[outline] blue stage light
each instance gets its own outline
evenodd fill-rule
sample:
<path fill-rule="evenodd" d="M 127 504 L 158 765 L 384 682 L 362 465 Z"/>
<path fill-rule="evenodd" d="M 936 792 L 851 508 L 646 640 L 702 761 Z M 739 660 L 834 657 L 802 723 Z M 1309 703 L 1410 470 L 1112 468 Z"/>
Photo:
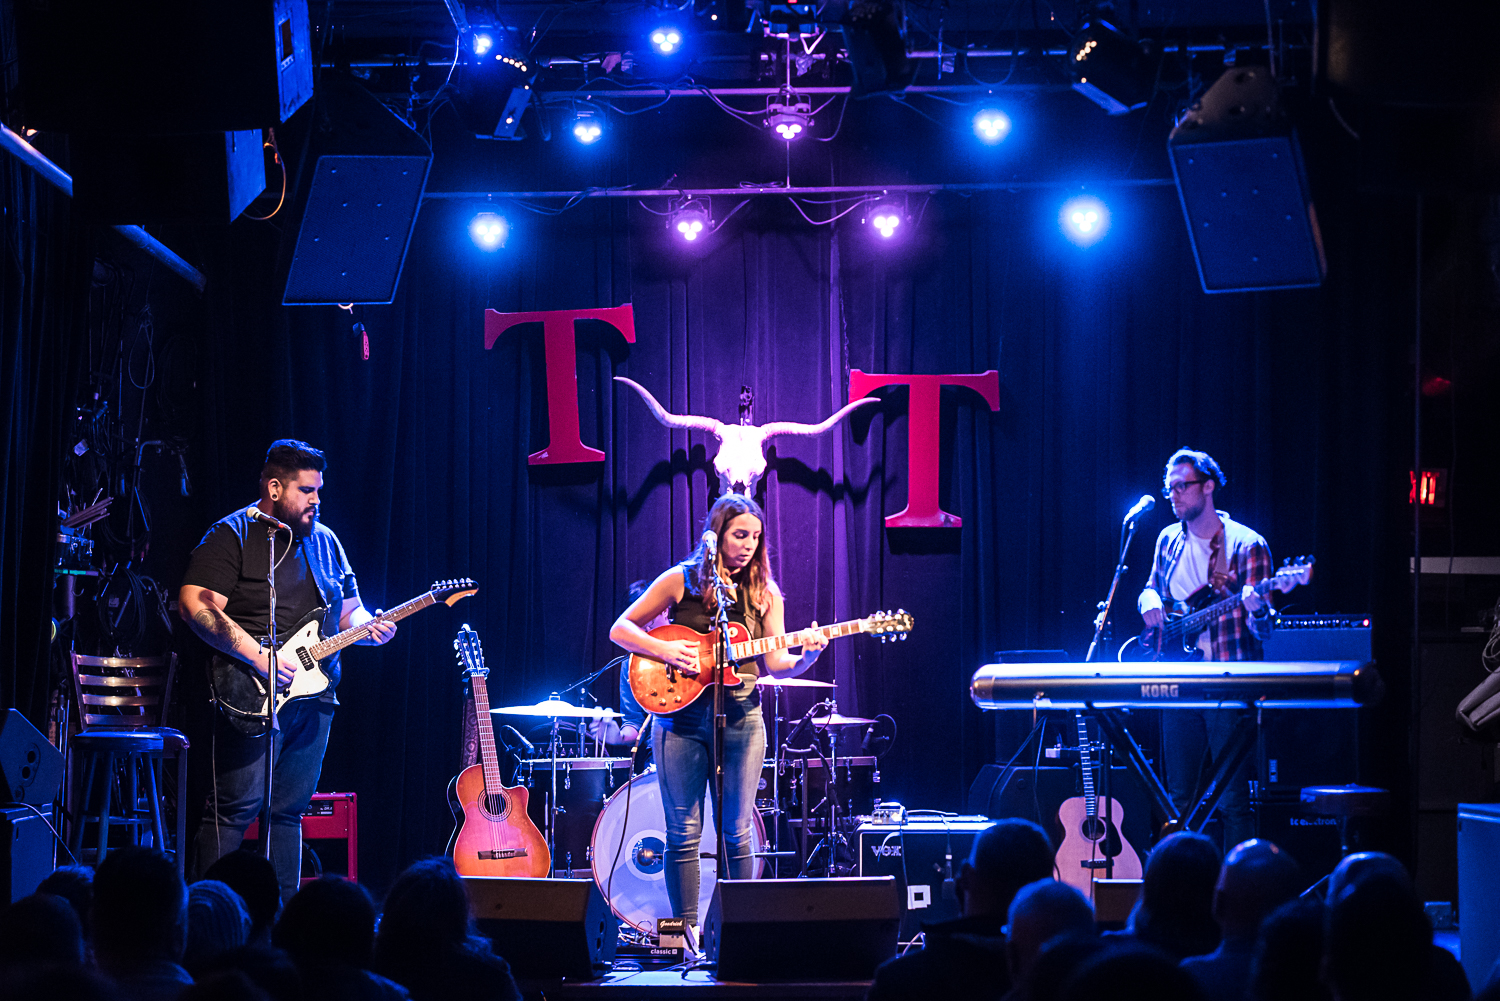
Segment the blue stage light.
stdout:
<path fill-rule="evenodd" d="M 990 107 L 977 112 L 973 120 L 974 131 L 980 140 L 988 144 L 994 144 L 1004 140 L 1011 130 L 1012 124 L 1008 116 L 1002 111 Z"/>
<path fill-rule="evenodd" d="M 669 26 L 661 26 L 651 32 L 650 40 L 655 51 L 662 55 L 671 55 L 677 52 L 681 45 L 683 40 L 682 34 L 677 28 Z"/>
<path fill-rule="evenodd" d="M 1099 240 L 1107 233 L 1110 223 L 1109 210 L 1100 200 L 1092 196 L 1084 195 L 1067 200 L 1062 207 L 1059 217 L 1059 222 L 1064 235 L 1072 242 L 1080 246 L 1090 246 Z"/>
<path fill-rule="evenodd" d="M 575 111 L 575 120 L 571 130 L 577 141 L 585 145 L 591 145 L 602 136 L 602 119 L 592 108 L 580 108 Z"/>
<path fill-rule="evenodd" d="M 469 228 L 470 235 L 477 246 L 486 251 L 493 251 L 505 245 L 508 235 L 508 225 L 504 218 L 493 212 L 485 211 L 475 215 L 471 221 Z"/>
<path fill-rule="evenodd" d="M 476 56 L 483 56 L 493 48 L 494 42 L 493 36 L 486 32 L 478 32 L 474 34 L 472 41 L 472 47 L 473 51 Z"/>

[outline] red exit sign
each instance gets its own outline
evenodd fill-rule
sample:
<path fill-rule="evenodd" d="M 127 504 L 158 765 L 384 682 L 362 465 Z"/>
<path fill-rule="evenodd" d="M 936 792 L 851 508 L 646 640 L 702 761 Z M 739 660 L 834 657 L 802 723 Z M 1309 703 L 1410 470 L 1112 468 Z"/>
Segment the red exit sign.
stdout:
<path fill-rule="evenodd" d="M 1415 472 L 1410 472 L 1409 503 L 1426 507 L 1446 507 L 1446 469 L 1428 469 L 1422 471 L 1419 477 Z"/>

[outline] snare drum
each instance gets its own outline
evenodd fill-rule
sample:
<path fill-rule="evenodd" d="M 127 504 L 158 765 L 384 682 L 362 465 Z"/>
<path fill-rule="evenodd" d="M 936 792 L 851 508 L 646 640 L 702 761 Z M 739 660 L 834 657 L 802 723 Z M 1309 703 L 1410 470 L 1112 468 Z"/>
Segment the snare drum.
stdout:
<path fill-rule="evenodd" d="M 665 817 L 657 773 L 650 771 L 639 775 L 609 798 L 595 824 L 590 855 L 593 875 L 615 915 L 639 931 L 655 935 L 657 918 L 673 916 L 665 884 Z M 700 864 L 699 915 L 706 918 L 717 880 L 716 867 L 712 858 L 704 858 Z M 715 817 L 711 798 L 705 789 L 702 851 L 713 853 Z M 766 836 L 761 816 L 752 810 L 752 851 L 759 854 L 765 850 Z M 764 859 L 755 858 L 754 879 L 763 875 Z"/>
<path fill-rule="evenodd" d="M 554 871 L 559 877 L 588 876 L 587 860 L 590 838 L 605 801 L 630 777 L 630 758 L 584 758 L 560 759 L 557 763 L 557 799 L 559 808 L 552 852 Z M 520 763 L 517 782 L 529 788 L 528 814 L 545 837 L 552 789 L 552 759 L 527 759 Z"/>
<path fill-rule="evenodd" d="M 781 778 L 783 799 L 782 807 L 793 824 L 800 824 L 805 815 L 808 831 L 827 832 L 827 807 L 817 810 L 829 790 L 824 759 L 813 757 L 786 760 Z M 869 815 L 879 797 L 880 776 L 875 756 L 838 757 L 835 772 L 834 799 L 841 822 L 858 815 Z"/>

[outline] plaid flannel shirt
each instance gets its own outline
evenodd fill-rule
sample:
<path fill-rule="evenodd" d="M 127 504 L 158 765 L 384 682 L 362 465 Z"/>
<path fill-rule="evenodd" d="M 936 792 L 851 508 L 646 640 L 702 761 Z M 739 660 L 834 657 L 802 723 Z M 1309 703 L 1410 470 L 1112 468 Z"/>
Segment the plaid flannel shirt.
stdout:
<path fill-rule="evenodd" d="M 1216 619 L 1208 626 L 1213 661 L 1263 660 L 1262 642 L 1273 629 L 1273 616 L 1254 617 L 1240 603 L 1231 612 Z M 1224 512 L 1217 512 L 1224 526 L 1225 541 L 1224 548 L 1228 554 L 1227 571 L 1231 578 L 1228 587 L 1232 594 L 1246 584 L 1255 584 L 1273 575 L 1272 557 L 1266 541 L 1258 533 L 1235 521 Z M 1185 546 L 1185 526 L 1180 522 L 1164 528 L 1158 537 L 1152 573 L 1141 597 L 1152 591 L 1159 597 L 1163 608 L 1170 610 L 1174 604 L 1169 585 Z"/>

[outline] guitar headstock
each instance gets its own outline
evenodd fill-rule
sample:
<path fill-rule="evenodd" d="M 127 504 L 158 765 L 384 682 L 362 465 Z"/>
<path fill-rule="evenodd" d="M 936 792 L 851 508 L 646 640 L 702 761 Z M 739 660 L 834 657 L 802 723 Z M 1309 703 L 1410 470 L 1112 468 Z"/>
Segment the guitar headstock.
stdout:
<path fill-rule="evenodd" d="M 477 583 L 470 578 L 436 581 L 429 590 L 435 600 L 441 601 L 451 607 L 459 601 L 476 593 L 478 589 Z"/>
<path fill-rule="evenodd" d="M 1298 586 L 1306 585 L 1310 581 L 1313 571 L 1315 560 L 1313 556 L 1300 556 L 1294 563 L 1289 557 L 1281 568 L 1277 570 L 1272 582 L 1272 587 L 1278 591 L 1287 592 Z"/>
<path fill-rule="evenodd" d="M 875 613 L 862 620 L 861 631 L 880 636 L 882 642 L 904 640 L 914 627 L 914 617 L 902 608 L 893 613 L 888 611 Z"/>
<path fill-rule="evenodd" d="M 488 671 L 484 664 L 482 649 L 478 635 L 466 622 L 458 632 L 453 644 L 465 676 L 487 676 Z"/>

